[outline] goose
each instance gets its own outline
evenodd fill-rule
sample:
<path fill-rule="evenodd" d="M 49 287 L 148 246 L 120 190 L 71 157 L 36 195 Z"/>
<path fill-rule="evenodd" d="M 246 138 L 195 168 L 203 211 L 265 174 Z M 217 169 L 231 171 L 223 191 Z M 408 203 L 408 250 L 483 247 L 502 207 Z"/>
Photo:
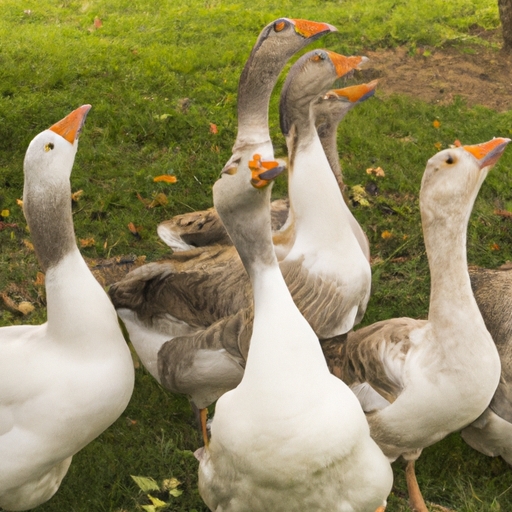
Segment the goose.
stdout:
<path fill-rule="evenodd" d="M 300 50 L 324 35 L 338 30 L 330 24 L 299 19 L 279 18 L 266 26 L 260 33 L 241 74 L 238 86 L 237 114 L 238 120 L 237 136 L 232 151 L 232 155 L 225 166 L 238 165 L 245 166 L 253 154 L 259 154 L 266 158 L 273 159 L 273 149 L 269 131 L 268 114 L 271 94 L 281 72 L 289 59 Z M 177 252 L 194 248 L 167 224 L 161 224 L 157 229 L 160 238 Z M 201 225 L 210 224 L 207 214 Z M 218 220 L 212 222 L 218 230 Z M 221 228 L 222 235 L 225 239 L 225 231 Z M 205 229 L 202 233 L 209 231 Z"/>
<path fill-rule="evenodd" d="M 120 330 L 115 310 L 104 291 L 90 272 L 76 245 L 72 219 L 70 176 L 77 148 L 78 137 L 91 105 L 84 105 L 34 138 L 28 148 L 24 162 L 23 208 L 39 263 L 46 274 L 47 322 L 41 325 L 8 326 L 0 328 L 0 508 L 14 511 L 31 509 L 51 498 L 58 489 L 70 465 L 73 456 L 114 422 L 121 414 L 130 400 L 134 383 L 134 368 L 129 349 Z"/>
<path fill-rule="evenodd" d="M 307 150 L 291 148 L 298 160 L 289 176 L 290 182 L 302 181 L 291 188 L 290 197 L 304 203 L 304 195 L 313 193 L 308 184 L 308 173 L 315 172 L 315 198 L 321 197 L 322 208 L 303 204 L 299 206 L 324 225 L 321 230 L 316 230 L 303 214 L 299 214 L 295 223 L 296 239 L 299 244 L 281 264 L 282 271 L 300 308 L 319 336 L 325 338 L 346 332 L 362 317 L 369 295 L 371 280 L 369 263 L 348 225 L 349 210 L 344 202 L 318 138 L 309 111 L 309 105 L 317 96 L 327 90 L 334 80 L 364 62 L 363 57 L 344 57 L 320 50 L 293 65 L 297 71 L 307 59 L 326 60 L 327 65 L 315 76 L 311 65 L 304 71 L 291 73 L 297 76 L 292 87 L 285 84 L 284 90 L 292 91 L 281 109 L 290 127 L 302 121 L 308 126 L 301 131 L 300 138 L 308 138 Z M 216 324 L 216 339 L 228 324 L 230 339 L 246 330 L 252 314 L 245 310 L 253 303 L 246 272 L 234 248 L 213 246 L 177 254 L 165 261 L 150 263 L 131 272 L 122 280 L 111 287 L 109 293 L 119 315 L 125 324 L 134 347 L 146 369 L 163 385 L 158 354 L 164 343 L 177 337 L 190 346 L 192 336 L 210 337 L 215 331 L 203 332 Z M 233 163 L 224 167 L 225 172 L 243 174 L 240 169 L 250 172 L 247 166 Z M 236 368 L 236 383 L 240 379 L 242 368 L 229 357 L 227 363 L 230 369 Z M 291 105 L 300 97 L 303 104 L 297 115 Z M 201 353 L 207 359 L 205 371 L 210 365 L 213 352 Z M 226 354 L 222 350 L 219 365 L 224 368 Z M 299 153 L 304 154 L 308 161 L 304 162 Z M 247 150 L 243 158 L 249 162 Z M 262 161 L 268 160 L 258 152 Z M 310 83 L 300 87 L 307 79 Z M 301 223 L 309 225 L 300 229 Z M 309 149 L 309 137 L 313 145 Z M 294 119 L 300 114 L 300 121 Z"/>
<path fill-rule="evenodd" d="M 512 295 L 512 274 L 509 268 L 490 269 L 478 268 L 470 268 L 470 275 L 474 295 L 486 325 L 496 345 L 501 361 L 501 378 L 497 389 L 487 409 L 472 423 L 461 431 L 462 437 L 471 447 L 488 456 L 501 456 L 508 464 L 512 465 L 512 341 L 511 337 L 512 327 L 512 308 L 510 302 Z"/>
<path fill-rule="evenodd" d="M 354 106 L 374 95 L 378 80 L 369 83 L 328 92 L 324 96 L 320 96 L 313 106 L 315 121 L 319 137 L 339 187 L 345 196 L 346 190 L 339 162 L 337 143 L 337 126 Z M 215 244 L 230 245 L 231 241 L 213 207 L 203 211 L 199 211 L 178 215 L 159 224 L 157 230 L 161 239 L 177 252 Z M 283 227 L 288 216 L 289 204 L 288 200 L 278 199 L 271 203 L 272 225 L 273 232 L 279 231 Z M 350 223 L 366 257 L 370 260 L 370 250 L 368 238 L 359 224 L 351 213 Z M 274 246 L 279 243 L 279 234 L 275 233 Z M 278 259 L 281 254 L 278 250 Z"/>
<path fill-rule="evenodd" d="M 225 171 L 213 188 L 214 203 L 249 275 L 253 291 L 254 309 L 254 322 L 245 373 L 239 385 L 218 400 L 211 428 L 211 441 L 195 452 L 199 462 L 199 492 L 210 510 L 229 512 L 286 511 L 303 512 L 317 511 L 372 512 L 384 506 L 392 484 L 392 472 L 388 461 L 371 438 L 364 414 L 355 396 L 343 382 L 330 374 L 315 333 L 295 305 L 282 274 L 272 245 L 269 214 L 270 188 L 252 188 L 249 179 L 238 171 L 232 176 Z M 254 158 L 254 172 L 267 172 L 258 156 Z M 312 187 L 317 176 L 312 172 Z"/>
<path fill-rule="evenodd" d="M 406 475 L 412 509 L 419 512 L 427 512 L 414 472 L 414 465 L 422 450 L 474 421 L 487 407 L 497 387 L 500 375 L 500 362 L 497 350 L 482 318 L 472 292 L 466 262 L 466 231 L 474 200 L 490 168 L 496 163 L 510 139 L 496 138 L 486 143 L 443 150 L 429 160 L 423 176 L 420 193 L 420 208 L 425 242 L 431 277 L 431 289 L 428 319 L 395 318 L 381 321 L 348 334 L 346 343 L 327 342 L 323 349 L 332 372 L 346 382 L 357 395 L 366 413 L 372 436 L 391 461 L 402 455 L 407 461 Z"/>

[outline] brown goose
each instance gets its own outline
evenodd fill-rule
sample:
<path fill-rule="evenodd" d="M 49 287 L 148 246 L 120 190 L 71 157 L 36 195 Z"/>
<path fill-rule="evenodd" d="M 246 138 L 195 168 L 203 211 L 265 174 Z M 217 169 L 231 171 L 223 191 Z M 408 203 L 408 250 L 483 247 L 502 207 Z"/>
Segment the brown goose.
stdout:
<path fill-rule="evenodd" d="M 33 139 L 27 150 L 24 162 L 24 211 L 39 262 L 46 275 L 47 322 L 43 324 L 4 327 L 0 328 L 0 510 L 29 510 L 50 499 L 58 489 L 70 466 L 72 457 L 114 422 L 126 407 L 133 391 L 134 373 L 131 355 L 120 329 L 115 311 L 106 294 L 90 272 L 76 245 L 70 201 L 70 176 L 78 145 L 78 137 L 91 105 L 84 105 Z"/>
<path fill-rule="evenodd" d="M 329 92 L 312 104 L 318 134 L 332 170 L 335 176 L 341 191 L 345 195 L 345 186 L 339 162 L 337 143 L 336 137 L 338 125 L 353 107 L 373 95 L 378 81 L 373 81 L 362 86 L 354 86 Z M 230 246 L 231 242 L 214 208 L 205 210 L 178 215 L 159 224 L 157 230 L 160 237 L 166 243 L 176 252 L 217 244 Z M 279 244 L 279 235 L 277 231 L 281 229 L 288 217 L 289 203 L 287 199 L 279 199 L 271 202 L 272 228 L 274 235 L 274 245 Z M 351 216 L 351 225 L 365 255 L 370 258 L 369 242 L 364 232 L 353 216 Z M 280 255 L 278 250 L 278 259 Z"/>
<path fill-rule="evenodd" d="M 346 344 L 327 343 L 324 349 L 331 370 L 353 389 L 366 412 L 372 436 L 391 461 L 402 455 L 408 462 L 406 475 L 412 509 L 419 512 L 428 512 L 414 474 L 414 463 L 423 449 L 475 420 L 487 407 L 498 384 L 500 372 L 499 356 L 473 296 L 466 262 L 466 230 L 473 203 L 489 169 L 496 163 L 510 139 L 494 139 L 490 142 L 475 146 L 467 146 L 441 151 L 428 161 L 421 185 L 420 204 L 423 230 L 431 277 L 431 290 L 428 320 L 401 318 L 382 321 L 348 334 Z"/>
<path fill-rule="evenodd" d="M 109 290 L 115 306 L 126 325 L 132 341 L 143 363 L 156 379 L 160 379 L 157 364 L 157 355 L 163 343 L 177 336 L 196 334 L 223 318 L 230 322 L 235 320 L 232 316 L 242 315 L 241 310 L 251 305 L 251 292 L 245 271 L 233 247 L 214 246 L 176 254 L 169 260 L 146 265 L 132 272 Z M 322 198 L 322 207 L 313 216 L 324 213 L 329 222 L 322 219 L 323 229 L 316 232 L 323 237 L 317 240 L 315 235 L 306 240 L 311 229 L 307 227 L 307 214 L 295 224 L 303 229 L 296 238 L 299 242 L 293 254 L 280 264 L 294 296 L 302 305 L 303 311 L 317 333 L 322 338 L 345 332 L 361 317 L 368 299 L 370 282 L 369 264 L 352 233 L 339 226 L 349 226 L 349 212 L 342 198 L 324 154 L 320 147 L 325 167 L 314 165 L 308 169 L 303 166 L 290 176 L 290 183 L 299 180 L 303 183 L 296 186 L 290 196 L 304 202 L 304 195 L 308 193 L 307 174 L 315 168 L 317 187 L 321 184 L 328 188 L 325 193 L 317 189 L 315 193 Z M 338 56 L 336 60 L 337 68 L 330 82 L 359 65 L 363 58 Z M 327 83 L 321 86 L 316 81 L 314 95 L 309 89 L 310 101 L 328 87 Z M 250 172 L 247 166 L 234 166 L 230 164 L 224 170 L 242 175 L 241 169 Z M 348 276 L 345 267 L 354 259 L 354 267 Z M 309 103 L 307 103 L 302 116 L 309 117 Z M 319 139 L 313 125 L 314 141 Z M 305 205 L 305 212 L 315 208 Z M 301 91 L 295 91 L 294 95 L 300 96 Z M 342 291 L 346 285 L 349 293 Z M 322 261 L 328 264 L 324 269 Z"/>
<path fill-rule="evenodd" d="M 474 294 L 485 323 L 496 345 L 501 361 L 501 377 L 499 385 L 488 407 L 479 418 L 461 432 L 463 439 L 475 449 L 488 456 L 501 456 L 508 464 L 512 465 L 512 301 L 512 271 L 508 268 L 493 269 L 471 268 L 469 269 Z"/>

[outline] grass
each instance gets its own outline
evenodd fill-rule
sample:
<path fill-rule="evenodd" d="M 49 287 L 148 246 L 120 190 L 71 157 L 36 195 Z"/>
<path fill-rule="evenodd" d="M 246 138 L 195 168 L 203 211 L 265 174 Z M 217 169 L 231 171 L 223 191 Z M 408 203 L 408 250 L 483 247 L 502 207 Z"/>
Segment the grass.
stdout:
<path fill-rule="evenodd" d="M 500 24 L 495 0 L 401 1 L 239 0 L 176 0 L 167 3 L 154 0 L 97 0 L 81 1 L 3 0 L 0 24 L 0 208 L 5 222 L 16 226 L 0 230 L 0 290 L 16 302 L 27 299 L 37 308 L 24 318 L 0 308 L 0 326 L 16 323 L 39 323 L 45 318 L 44 289 L 36 283 L 38 269 L 20 206 L 16 202 L 23 193 L 22 161 L 27 145 L 34 136 L 83 103 L 93 104 L 80 144 L 72 178 L 73 191 L 84 190 L 73 208 L 77 239 L 84 241 L 83 254 L 93 259 L 126 254 L 145 255 L 149 262 L 165 256 L 169 251 L 156 235 L 156 224 L 174 214 L 211 206 L 211 187 L 230 153 L 236 130 L 236 92 L 238 77 L 256 36 L 265 24 L 282 15 L 328 21 L 341 30 L 315 44 L 348 54 L 381 47 L 454 44 L 465 52 L 490 43 L 470 34 L 474 25 L 493 30 Z M 512 133 L 512 112 L 497 113 L 481 107 L 469 108 L 461 99 L 448 106 L 431 105 L 408 97 L 377 97 L 357 107 L 340 127 L 339 140 L 346 183 L 377 189 L 377 196 L 368 195 L 369 206 L 355 206 L 355 213 L 371 239 L 374 264 L 373 294 L 364 323 L 397 316 L 425 317 L 428 305 L 429 279 L 419 222 L 418 189 L 427 158 L 456 139 L 472 144 Z M 160 510 L 204 511 L 196 486 L 197 464 L 192 453 L 200 444 L 185 398 L 165 393 L 143 369 L 138 369 L 135 393 L 127 410 L 111 428 L 77 455 L 57 495 L 38 510 L 57 512 L 135 511 L 151 504 L 146 494 L 139 489 L 129 475 L 151 476 L 160 484 L 165 479 L 177 477 L 181 496 L 157 495 L 170 505 Z M 426 499 L 465 512 L 512 510 L 512 472 L 503 461 L 485 457 L 467 447 L 456 434 L 425 450 L 416 468 Z M 468 236 L 469 263 L 494 267 L 512 259 L 510 221 L 493 215 L 495 208 L 512 210 L 512 192 L 509 182 L 512 154 L 509 149 L 484 183 L 471 218 Z M 398 461 L 389 512 L 407 510 L 403 468 Z M 284 153 L 284 140 L 277 129 L 278 86 L 271 102 L 271 129 L 277 152 Z M 167 173 L 178 177 L 177 184 L 153 183 L 153 177 Z M 385 170 L 385 178 L 371 178 L 365 169 L 379 166 Z M 145 203 L 154 199 L 164 193 L 167 203 L 149 209 Z M 281 179 L 273 190 L 276 197 L 286 194 L 285 180 Z M 133 221 L 141 236 L 135 237 L 126 226 Z M 218 127 L 218 134 L 210 133 L 211 122 Z"/>

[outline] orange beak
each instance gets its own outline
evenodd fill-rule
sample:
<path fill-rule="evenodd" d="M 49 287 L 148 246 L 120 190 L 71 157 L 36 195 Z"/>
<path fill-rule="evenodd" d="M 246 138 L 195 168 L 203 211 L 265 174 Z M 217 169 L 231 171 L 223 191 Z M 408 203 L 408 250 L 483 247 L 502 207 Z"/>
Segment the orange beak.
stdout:
<path fill-rule="evenodd" d="M 302 36 L 308 39 L 315 36 L 320 36 L 328 32 L 336 32 L 337 30 L 334 26 L 326 23 L 316 22 L 307 20 L 299 19 L 288 19 L 295 27 L 295 31 Z"/>
<path fill-rule="evenodd" d="M 340 97 L 346 97 L 350 102 L 354 103 L 359 101 L 363 101 L 374 94 L 378 83 L 377 79 L 367 84 L 362 84 L 339 89 L 334 90 L 330 91 Z"/>
<path fill-rule="evenodd" d="M 343 76 L 354 69 L 358 69 L 360 65 L 368 61 L 369 59 L 363 56 L 355 56 L 347 57 L 330 51 L 326 51 L 335 67 L 338 78 Z"/>
<path fill-rule="evenodd" d="M 49 128 L 72 144 L 77 139 L 84 124 L 87 114 L 91 108 L 91 105 L 83 105 L 66 116 L 66 117 Z"/>
<path fill-rule="evenodd" d="M 473 155 L 479 162 L 481 169 L 485 167 L 492 166 L 497 163 L 511 139 L 505 138 L 495 138 L 487 142 L 475 145 L 465 146 L 461 147 Z"/>

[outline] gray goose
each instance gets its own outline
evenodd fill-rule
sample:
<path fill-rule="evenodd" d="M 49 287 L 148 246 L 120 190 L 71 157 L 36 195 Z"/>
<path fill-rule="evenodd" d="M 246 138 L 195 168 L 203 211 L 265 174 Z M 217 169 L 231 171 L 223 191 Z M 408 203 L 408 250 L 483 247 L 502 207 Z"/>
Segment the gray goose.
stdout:
<path fill-rule="evenodd" d="M 399 318 L 381 321 L 350 333 L 345 343 L 331 342 L 324 343 L 324 352 L 332 372 L 346 382 L 357 395 L 366 413 L 372 436 L 391 461 L 401 456 L 408 460 L 406 474 L 411 507 L 416 512 L 428 512 L 414 474 L 414 465 L 423 448 L 432 445 L 450 433 L 461 429 L 479 417 L 489 404 L 499 382 L 500 364 L 498 353 L 481 315 L 471 289 L 466 256 L 466 231 L 474 201 L 488 171 L 498 160 L 510 140 L 500 138 L 475 146 L 465 146 L 441 151 L 428 161 L 421 185 L 420 204 L 423 231 L 431 276 L 431 290 L 428 320 Z"/>
<path fill-rule="evenodd" d="M 260 33 L 241 74 L 239 81 L 237 106 L 238 126 L 237 137 L 232 150 L 232 156 L 225 166 L 239 165 L 246 166 L 249 158 L 254 154 L 260 154 L 264 158 L 273 159 L 273 149 L 269 134 L 268 113 L 271 94 L 281 72 L 289 59 L 296 53 L 315 40 L 328 33 L 338 31 L 333 25 L 298 19 L 280 18 L 267 25 Z M 164 223 L 158 227 L 158 232 L 163 241 L 176 250 L 188 250 L 194 248 L 181 235 Z M 206 233 L 212 227 L 212 234 L 219 231 L 216 214 L 214 219 L 208 213 L 199 220 L 201 232 L 200 236 L 206 236 L 204 246 L 215 240 Z M 220 239 L 227 240 L 224 228 Z"/>
<path fill-rule="evenodd" d="M 481 416 L 461 432 L 463 439 L 473 448 L 488 456 L 501 456 L 508 464 L 512 465 L 512 272 L 509 267 L 495 269 L 473 268 L 469 269 L 474 295 L 486 325 L 496 345 L 501 361 L 501 378 L 497 389 L 488 407 Z"/>

